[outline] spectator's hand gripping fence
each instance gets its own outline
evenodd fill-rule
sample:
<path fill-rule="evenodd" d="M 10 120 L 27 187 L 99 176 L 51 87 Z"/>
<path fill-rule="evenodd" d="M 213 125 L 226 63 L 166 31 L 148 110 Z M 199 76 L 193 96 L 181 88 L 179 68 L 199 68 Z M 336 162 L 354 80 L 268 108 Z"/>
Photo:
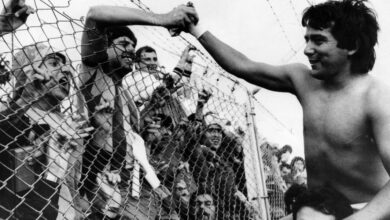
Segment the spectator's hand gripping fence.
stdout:
<path fill-rule="evenodd" d="M 162 67 L 158 68 L 160 75 L 171 78 L 157 79 L 148 73 L 130 72 L 125 76 L 133 80 L 123 81 L 123 88 L 118 89 L 124 106 L 122 110 L 126 140 L 126 156 L 124 162 L 120 162 L 120 169 L 110 170 L 111 164 L 118 159 L 114 157 L 116 149 L 112 144 L 111 130 L 113 109 L 109 99 L 106 104 L 98 105 L 91 112 L 88 105 L 92 98 L 82 94 L 82 90 L 94 83 L 82 86 L 78 75 L 86 69 L 78 68 L 78 72 L 73 71 L 71 65 L 76 66 L 81 63 L 80 46 L 83 23 L 71 11 L 79 4 L 74 1 L 57 1 L 35 0 L 32 4 L 36 13 L 31 16 L 32 9 L 28 7 L 24 12 L 30 15 L 25 26 L 18 24 L 19 29 L 10 34 L 8 29 L 4 29 L 0 44 L 3 55 L 1 69 L 9 66 L 5 60 L 12 60 L 12 71 L 1 71 L 0 160 L 0 219 L 9 219 L 13 217 L 23 219 L 97 219 L 121 217 L 144 219 L 194 219 L 199 213 L 195 213 L 198 194 L 207 192 L 214 202 L 216 219 L 268 219 L 265 183 L 262 173 L 261 157 L 254 127 L 253 109 L 245 88 L 223 71 L 207 55 L 190 45 L 180 57 L 181 52 L 190 42 L 183 37 L 171 38 L 167 31 L 158 28 L 137 26 L 132 28 L 140 41 L 153 45 L 175 73 L 166 72 Z M 145 10 L 150 10 L 140 2 L 120 1 L 116 3 Z M 139 120 L 134 127 L 131 121 L 135 113 Z M 15 16 L 15 11 L 8 10 L 6 17 Z M 142 102 L 135 102 L 137 94 L 142 94 Z M 51 69 L 54 61 L 64 64 Z M 240 92 L 244 94 L 240 100 L 235 97 Z M 178 59 L 180 64 L 176 68 L 172 66 Z M 30 74 L 38 74 L 34 79 Z M 48 63 L 48 57 L 53 59 Z"/>

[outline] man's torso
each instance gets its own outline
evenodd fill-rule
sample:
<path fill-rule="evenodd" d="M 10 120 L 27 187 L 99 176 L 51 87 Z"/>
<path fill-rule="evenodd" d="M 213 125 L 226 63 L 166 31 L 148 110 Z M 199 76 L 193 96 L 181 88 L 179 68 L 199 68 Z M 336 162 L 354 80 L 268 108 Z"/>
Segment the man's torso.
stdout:
<path fill-rule="evenodd" d="M 339 90 L 326 89 L 321 85 L 321 81 L 311 78 L 306 78 L 305 86 L 302 84 L 298 94 L 299 99 L 303 108 L 304 126 L 305 153 L 308 176 L 308 183 L 309 187 L 327 185 L 334 188 L 342 193 L 352 202 L 368 202 L 384 185 L 388 181 L 389 177 L 385 169 L 379 156 L 377 145 L 373 136 L 373 132 L 368 115 L 367 106 L 367 93 L 371 86 L 375 85 L 374 79 L 367 75 L 358 78 L 351 84 Z"/>

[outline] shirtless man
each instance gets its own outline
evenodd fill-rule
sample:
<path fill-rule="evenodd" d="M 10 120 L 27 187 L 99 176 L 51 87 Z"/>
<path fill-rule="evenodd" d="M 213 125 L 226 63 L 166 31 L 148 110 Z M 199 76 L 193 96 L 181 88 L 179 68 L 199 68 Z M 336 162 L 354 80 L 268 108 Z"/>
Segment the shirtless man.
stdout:
<path fill-rule="evenodd" d="M 190 26 L 189 30 L 200 42 L 223 68 L 230 73 L 251 83 L 275 91 L 294 93 L 302 105 L 304 117 L 304 136 L 309 188 L 326 185 L 338 190 L 350 200 L 351 204 L 369 202 L 364 208 L 347 218 L 348 220 L 357 219 L 390 219 L 390 185 L 389 181 L 390 161 L 390 89 L 377 79 L 367 73 L 372 69 L 375 61 L 375 53 L 374 46 L 377 42 L 378 23 L 372 10 L 366 7 L 363 1 L 353 0 L 330 1 L 309 7 L 303 15 L 302 23 L 306 30 L 305 36 L 306 44 L 304 51 L 309 60 L 311 67 L 300 64 L 292 64 L 275 66 L 253 61 L 221 41 L 207 31 L 203 31 L 200 24 Z"/>

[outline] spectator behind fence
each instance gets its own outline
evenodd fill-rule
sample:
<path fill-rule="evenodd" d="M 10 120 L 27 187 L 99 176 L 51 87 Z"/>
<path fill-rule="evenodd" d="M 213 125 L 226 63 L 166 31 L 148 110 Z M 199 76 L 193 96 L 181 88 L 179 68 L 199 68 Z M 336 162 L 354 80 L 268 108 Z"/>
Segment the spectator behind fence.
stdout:
<path fill-rule="evenodd" d="M 286 163 L 282 163 L 280 166 L 280 168 L 281 176 L 284 177 L 290 174 L 291 174 L 291 167 L 290 165 Z"/>
<path fill-rule="evenodd" d="M 276 156 L 277 156 L 278 162 L 280 164 L 284 163 L 288 163 L 292 152 L 292 147 L 289 145 L 284 145 L 278 152 Z"/>
<path fill-rule="evenodd" d="M 113 185 L 109 178 L 110 173 L 98 173 L 96 181 L 97 183 L 97 188 L 93 191 L 97 191 L 95 197 L 93 198 L 91 212 L 85 219 L 88 220 L 114 219 L 117 220 L 121 219 L 122 220 L 132 220 L 129 217 L 120 215 L 121 212 L 120 207 L 122 204 L 122 197 L 119 190 L 118 185 Z"/>
<path fill-rule="evenodd" d="M 292 174 L 294 182 L 295 183 L 303 185 L 306 185 L 307 183 L 307 176 L 305 164 L 305 160 L 301 157 L 297 156 L 292 159 L 291 164 L 292 170 Z"/>
<path fill-rule="evenodd" d="M 216 200 L 219 205 L 220 211 L 227 218 L 234 216 L 237 210 L 246 210 L 247 208 L 247 199 L 237 194 L 244 195 L 237 190 L 235 174 L 231 164 L 227 161 L 223 155 L 219 154 L 219 149 L 224 148 L 221 146 L 224 136 L 222 126 L 218 123 L 211 123 L 207 125 L 203 125 L 202 112 L 199 108 L 194 117 L 195 120 L 191 122 L 186 132 L 186 140 L 187 144 L 184 151 L 184 158 L 188 161 L 196 183 L 200 187 L 208 186 L 217 195 Z M 207 102 L 208 98 L 201 95 L 200 94 L 201 102 L 204 102 L 202 106 Z M 242 213 L 247 214 L 245 211 Z"/>
<path fill-rule="evenodd" d="M 160 153 L 164 150 L 166 144 L 169 144 L 170 140 L 172 125 L 171 119 L 160 114 L 159 117 L 147 118 L 142 136 L 145 141 L 145 153 L 147 161 L 153 166 L 153 170 L 156 174 L 159 180 L 161 180 L 161 184 L 157 191 L 147 180 L 147 172 L 143 172 L 143 169 L 139 169 L 136 163 L 127 165 L 128 169 L 123 171 L 129 176 L 131 188 L 127 188 L 122 194 L 127 197 L 126 206 L 127 207 L 126 212 L 128 212 L 130 217 L 141 219 L 154 219 L 159 216 L 169 216 L 176 220 L 176 216 L 175 208 L 172 204 L 171 199 L 171 193 L 167 188 L 165 184 L 165 179 L 166 171 L 172 158 L 168 158 L 160 157 Z M 129 189 L 132 191 L 128 192 Z"/>
<path fill-rule="evenodd" d="M 184 24 L 191 19 L 196 20 L 196 16 L 193 9 L 181 6 L 177 7 L 167 14 L 156 14 L 128 7 L 108 6 L 94 6 L 89 9 L 86 19 L 81 48 L 82 62 L 81 71 L 79 77 L 80 84 L 92 123 L 97 128 L 98 126 L 95 121 L 96 111 L 103 110 L 99 112 L 112 130 L 107 131 L 106 140 L 99 140 L 96 133 L 87 146 L 83 168 L 83 194 L 94 188 L 84 184 L 96 185 L 95 178 L 96 174 L 89 171 L 97 163 L 103 163 L 103 166 L 109 166 L 115 183 L 120 182 L 119 169 L 123 168 L 128 145 L 132 146 L 134 157 L 144 169 L 148 171 L 146 178 L 155 190 L 160 190 L 161 197 L 165 195 L 159 187 L 160 183 L 148 163 L 143 142 L 135 132 L 139 132 L 139 113 L 133 101 L 127 91 L 122 89 L 122 79 L 133 70 L 134 51 L 137 41 L 132 31 L 126 26 L 136 24 L 183 28 Z M 101 149 L 109 149 L 105 162 L 93 160 L 98 156 Z M 93 194 L 89 193 L 91 198 Z"/>
<path fill-rule="evenodd" d="M 159 62 L 159 61 L 156 50 L 153 48 L 149 46 L 143 46 L 137 50 L 135 55 L 136 59 L 136 63 L 135 65 L 136 69 L 142 71 L 147 72 L 151 75 L 157 79 L 162 79 L 162 75 L 161 77 L 162 71 L 158 69 L 161 68 Z"/>
<path fill-rule="evenodd" d="M 133 98 L 141 111 L 141 118 L 148 116 L 153 116 L 157 114 L 162 114 L 169 115 L 173 120 L 173 124 L 176 125 L 180 122 L 182 118 L 187 117 L 188 110 L 186 108 L 180 101 L 177 96 L 177 91 L 182 88 L 183 85 L 188 84 L 192 68 L 192 61 L 194 56 L 189 53 L 195 48 L 191 46 L 188 46 L 184 49 L 178 62 L 172 73 L 166 73 L 164 69 L 159 66 L 157 53 L 156 53 L 155 49 L 149 46 L 145 46 L 138 49 L 136 53 L 136 71 L 125 77 L 125 88 L 129 90 Z"/>
<path fill-rule="evenodd" d="M 291 171 L 292 173 L 291 168 L 291 166 L 289 164 L 283 163 L 280 166 L 280 172 L 281 176 L 285 183 L 288 189 L 291 185 L 292 185 L 294 181 L 293 182 L 293 177 Z"/>
<path fill-rule="evenodd" d="M 173 185 L 171 201 L 169 201 L 171 208 L 171 213 L 167 213 L 161 212 L 156 216 L 156 220 L 163 220 L 186 219 L 190 219 L 189 215 L 190 213 L 190 198 L 192 193 L 190 193 L 191 187 L 188 182 L 184 175 L 176 175 L 174 181 L 172 185 Z"/>
<path fill-rule="evenodd" d="M 228 219 L 222 216 L 226 216 L 219 210 L 219 204 L 217 201 L 217 197 L 213 192 L 212 190 L 206 187 L 200 187 L 197 191 L 197 192 L 192 195 L 190 199 L 190 208 L 191 206 L 190 213 L 190 219 L 199 220 L 203 220 L 208 219 L 206 220 Z"/>
<path fill-rule="evenodd" d="M 310 220 L 314 219 L 323 220 L 341 220 L 353 214 L 353 210 L 347 198 L 338 192 L 330 188 L 324 188 L 312 189 L 306 191 L 300 194 L 293 205 L 293 220 Z"/>
<path fill-rule="evenodd" d="M 75 74 L 69 62 L 63 54 L 52 50 L 44 44 L 37 44 L 25 47 L 15 54 L 12 69 L 16 83 L 13 100 L 9 104 L 7 108 L 1 112 L 0 125 L 0 139 L 2 148 L 0 152 L 1 162 L 1 179 L 4 185 L 1 191 L 1 209 L 0 214 L 1 218 L 7 218 L 11 216 L 21 219 L 35 219 L 42 216 L 48 219 L 56 219 L 58 212 L 58 205 L 59 191 L 63 180 L 68 174 L 68 168 L 74 165 L 69 163 L 71 151 L 82 149 L 80 139 L 89 135 L 90 128 L 86 127 L 86 121 L 78 120 L 76 115 L 73 119 L 64 115 L 60 112 L 60 104 L 69 94 L 72 78 Z"/>
<path fill-rule="evenodd" d="M 190 190 L 190 186 L 184 176 L 182 176 L 175 179 L 173 194 L 173 203 L 174 201 L 176 207 L 180 214 L 181 218 L 186 218 L 184 217 L 188 215 L 190 198 L 191 195 Z"/>
<path fill-rule="evenodd" d="M 157 53 L 154 48 L 148 46 L 144 46 L 135 51 L 134 63 L 135 71 L 132 72 L 132 74 L 128 74 L 124 79 L 124 83 L 125 89 L 129 90 L 132 97 L 134 101 L 141 110 L 145 107 L 144 104 L 146 101 L 150 101 L 153 92 L 157 87 L 165 85 L 163 81 L 164 77 L 160 68 L 158 60 Z"/>
<path fill-rule="evenodd" d="M 266 141 L 260 145 L 260 147 L 262 154 L 262 159 L 265 166 L 266 182 L 268 197 L 270 198 L 269 203 L 270 201 L 270 210 L 271 218 L 274 218 L 280 215 L 285 209 L 285 205 L 283 201 L 284 193 L 288 190 L 286 183 L 282 177 L 277 159 L 277 154 L 279 151 L 276 146 L 275 146 Z"/>

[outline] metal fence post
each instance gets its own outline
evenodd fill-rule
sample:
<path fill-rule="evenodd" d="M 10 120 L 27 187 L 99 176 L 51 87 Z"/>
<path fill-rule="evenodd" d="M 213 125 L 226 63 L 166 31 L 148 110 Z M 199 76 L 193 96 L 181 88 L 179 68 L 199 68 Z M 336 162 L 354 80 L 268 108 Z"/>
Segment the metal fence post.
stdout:
<path fill-rule="evenodd" d="M 256 125 L 255 112 L 255 107 L 254 107 L 252 94 L 248 90 L 247 92 L 248 96 L 248 100 L 249 106 L 247 106 L 247 121 L 250 133 L 251 150 L 254 155 L 254 166 L 256 171 L 254 174 L 256 178 L 258 184 L 258 203 L 261 210 L 261 218 L 264 220 L 271 220 L 270 213 L 270 209 L 266 184 L 266 177 L 264 171 L 264 164 L 262 158 L 262 153 L 259 147 L 260 146 L 259 139 L 258 135 L 259 135 Z"/>

